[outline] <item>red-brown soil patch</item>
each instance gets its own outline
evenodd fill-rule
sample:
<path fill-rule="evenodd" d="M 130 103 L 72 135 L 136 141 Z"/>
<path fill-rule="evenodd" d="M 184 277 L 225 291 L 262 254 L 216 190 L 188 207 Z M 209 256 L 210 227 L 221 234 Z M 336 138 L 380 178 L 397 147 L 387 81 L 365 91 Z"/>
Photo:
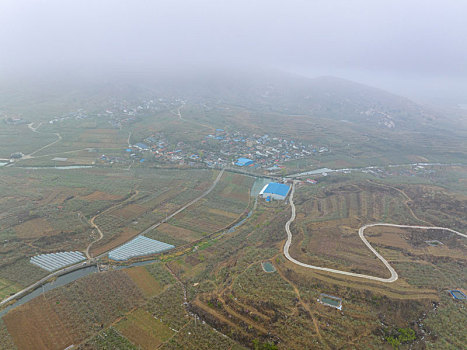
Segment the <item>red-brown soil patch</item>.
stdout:
<path fill-rule="evenodd" d="M 107 251 L 109 251 L 126 242 L 137 235 L 140 232 L 132 228 L 124 228 L 123 231 L 114 236 L 111 241 L 106 242 L 101 245 L 99 245 L 100 242 L 96 243 L 92 251 L 93 256 L 99 255 Z"/>
<path fill-rule="evenodd" d="M 192 241 L 198 238 L 199 234 L 187 229 L 180 227 L 175 226 L 170 224 L 164 223 L 157 228 L 158 231 L 165 233 L 177 239 L 180 239 L 186 241 Z"/>
<path fill-rule="evenodd" d="M 150 297 L 156 295 L 162 291 L 162 287 L 146 269 L 143 265 L 138 267 L 134 267 L 126 270 L 125 272 L 141 290 L 145 296 Z"/>
<path fill-rule="evenodd" d="M 15 230 L 18 237 L 22 239 L 34 238 L 38 238 L 44 236 L 50 236 L 54 235 L 57 231 L 52 227 L 46 219 L 42 218 L 38 218 L 29 220 L 19 225 L 15 226 Z"/>
<path fill-rule="evenodd" d="M 73 343 L 72 337 L 68 329 L 64 326 L 60 317 L 54 311 L 50 304 L 41 297 L 37 298 L 17 309 L 10 312 L 3 318 L 7 326 L 7 328 L 19 350 L 45 350 L 64 349 Z"/>
<path fill-rule="evenodd" d="M 122 198 L 122 196 L 114 195 L 109 193 L 98 191 L 96 191 L 92 193 L 85 196 L 83 196 L 79 197 L 83 200 L 90 201 L 95 201 L 99 200 L 104 201 L 114 201 L 118 200 Z"/>
<path fill-rule="evenodd" d="M 134 218 L 139 216 L 148 210 L 147 208 L 141 205 L 135 204 L 130 204 L 115 210 L 111 212 L 111 215 L 118 217 L 123 217 L 121 218 L 127 219 Z"/>

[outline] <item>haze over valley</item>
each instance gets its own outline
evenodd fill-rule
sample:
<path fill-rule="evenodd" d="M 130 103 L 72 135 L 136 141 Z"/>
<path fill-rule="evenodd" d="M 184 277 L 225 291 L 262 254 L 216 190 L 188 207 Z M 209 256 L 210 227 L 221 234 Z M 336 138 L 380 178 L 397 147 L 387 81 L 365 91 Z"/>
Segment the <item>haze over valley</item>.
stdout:
<path fill-rule="evenodd" d="M 466 5 L 456 1 L 292 1 L 150 2 L 144 1 L 4 1 L 0 5 L 0 182 L 0 348 L 22 350 L 117 349 L 466 349 L 467 239 L 467 77 L 464 42 Z"/>

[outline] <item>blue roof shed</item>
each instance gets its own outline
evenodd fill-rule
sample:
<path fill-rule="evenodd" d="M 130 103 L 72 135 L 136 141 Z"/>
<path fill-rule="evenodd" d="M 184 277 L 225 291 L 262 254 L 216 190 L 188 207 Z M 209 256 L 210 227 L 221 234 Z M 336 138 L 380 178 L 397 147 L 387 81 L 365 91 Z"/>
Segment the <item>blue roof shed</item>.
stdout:
<path fill-rule="evenodd" d="M 253 160 L 246 158 L 239 158 L 235 164 L 235 165 L 240 166 L 247 166 L 253 164 L 254 162 Z"/>
<path fill-rule="evenodd" d="M 271 182 L 263 188 L 263 189 L 260 193 L 260 195 L 264 198 L 271 200 L 272 199 L 285 200 L 290 190 L 290 186 L 288 185 L 279 183 Z"/>

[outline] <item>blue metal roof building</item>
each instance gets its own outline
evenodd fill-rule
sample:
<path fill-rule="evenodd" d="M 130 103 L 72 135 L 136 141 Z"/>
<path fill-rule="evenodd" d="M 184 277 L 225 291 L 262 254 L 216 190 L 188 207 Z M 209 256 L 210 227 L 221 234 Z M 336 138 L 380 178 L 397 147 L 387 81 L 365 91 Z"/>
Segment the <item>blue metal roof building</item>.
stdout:
<path fill-rule="evenodd" d="M 261 190 L 260 195 L 264 198 L 268 198 L 276 200 L 285 200 L 290 190 L 290 186 L 289 185 L 278 183 L 272 182 L 268 184 Z"/>
<path fill-rule="evenodd" d="M 253 160 L 246 158 L 239 158 L 235 164 L 235 165 L 240 166 L 247 166 L 253 164 L 254 162 Z"/>

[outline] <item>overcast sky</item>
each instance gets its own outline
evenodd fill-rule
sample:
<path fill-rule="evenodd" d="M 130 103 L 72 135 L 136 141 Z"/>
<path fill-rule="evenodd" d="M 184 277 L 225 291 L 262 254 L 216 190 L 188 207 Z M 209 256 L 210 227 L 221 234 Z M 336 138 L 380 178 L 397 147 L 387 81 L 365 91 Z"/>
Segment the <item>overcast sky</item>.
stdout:
<path fill-rule="evenodd" d="M 148 69 L 153 67 L 182 66 L 202 64 L 236 64 L 275 67 L 311 76 L 334 75 L 349 78 L 409 95 L 441 92 L 462 95 L 467 89 L 467 0 L 233 0 L 229 1 L 215 0 L 184 1 L 176 0 L 0 0 L 0 74 L 6 76 L 22 72 L 44 72 L 79 68 L 117 70 Z"/>

